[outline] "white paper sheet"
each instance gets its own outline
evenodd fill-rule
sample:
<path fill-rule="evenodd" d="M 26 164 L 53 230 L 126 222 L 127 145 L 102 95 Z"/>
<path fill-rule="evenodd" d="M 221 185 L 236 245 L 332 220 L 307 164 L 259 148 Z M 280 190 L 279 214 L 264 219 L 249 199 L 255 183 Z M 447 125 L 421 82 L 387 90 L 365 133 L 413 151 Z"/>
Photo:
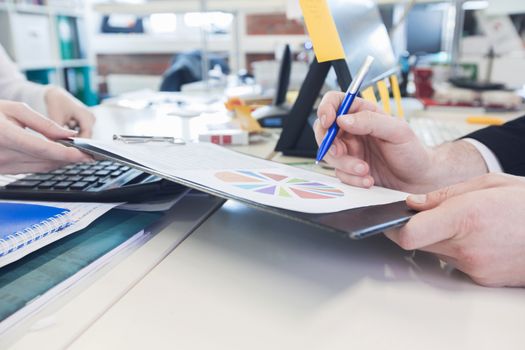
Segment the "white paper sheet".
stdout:
<path fill-rule="evenodd" d="M 326 213 L 373 205 L 384 204 L 406 199 L 407 193 L 376 187 L 365 189 L 349 186 L 332 177 L 277 163 L 248 156 L 211 144 L 189 143 L 185 145 L 152 142 L 148 143 L 126 143 L 119 141 L 108 141 L 84 139 L 76 139 L 74 143 L 90 145 L 137 162 L 158 172 L 196 183 L 241 198 L 274 207 L 308 213 Z"/>

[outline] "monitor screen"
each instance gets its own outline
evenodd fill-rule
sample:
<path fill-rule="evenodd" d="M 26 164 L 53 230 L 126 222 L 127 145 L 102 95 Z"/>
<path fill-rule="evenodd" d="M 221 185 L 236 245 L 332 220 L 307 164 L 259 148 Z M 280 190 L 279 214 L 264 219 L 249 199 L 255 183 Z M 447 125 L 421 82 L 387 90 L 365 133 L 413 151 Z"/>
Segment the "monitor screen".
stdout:
<path fill-rule="evenodd" d="M 443 51 L 443 29 L 445 17 L 445 7 L 439 4 L 418 4 L 413 7 L 408 14 L 406 19 L 407 47 L 407 51 L 413 55 L 421 55 L 438 53 Z"/>
<path fill-rule="evenodd" d="M 350 72 L 354 76 L 357 72 L 364 61 L 367 55 L 373 56 L 375 60 L 371 67 L 366 79 L 363 83 L 363 88 L 394 73 L 397 69 L 395 56 L 392 47 L 389 36 L 381 18 L 378 8 L 374 1 L 370 0 L 328 0 L 329 5 L 344 49 Z"/>

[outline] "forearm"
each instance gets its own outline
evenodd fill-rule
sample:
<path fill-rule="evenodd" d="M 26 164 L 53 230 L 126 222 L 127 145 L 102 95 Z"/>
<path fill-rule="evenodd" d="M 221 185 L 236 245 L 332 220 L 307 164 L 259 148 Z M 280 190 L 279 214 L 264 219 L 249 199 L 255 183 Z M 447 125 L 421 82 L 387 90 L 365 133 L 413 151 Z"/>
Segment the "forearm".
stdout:
<path fill-rule="evenodd" d="M 27 81 L 23 75 L 18 70 L 18 69 L 5 52 L 1 46 L 0 48 L 0 99 L 22 102 L 27 104 L 34 109 L 43 114 L 47 114 L 45 99 L 45 95 L 48 87 Z"/>
<path fill-rule="evenodd" d="M 45 101 L 45 97 L 48 90 L 48 86 L 41 85 L 22 80 L 16 80 L 18 81 L 0 82 L 0 99 L 26 103 L 28 105 L 43 115 L 47 115 L 47 110 Z"/>

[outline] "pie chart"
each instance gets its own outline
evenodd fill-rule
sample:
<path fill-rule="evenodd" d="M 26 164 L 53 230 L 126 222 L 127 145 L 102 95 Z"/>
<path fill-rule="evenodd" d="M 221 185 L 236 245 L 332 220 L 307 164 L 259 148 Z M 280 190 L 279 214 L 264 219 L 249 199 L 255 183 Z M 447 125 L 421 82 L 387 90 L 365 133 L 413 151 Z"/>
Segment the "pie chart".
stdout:
<path fill-rule="evenodd" d="M 216 178 L 237 188 L 258 193 L 285 198 L 294 198 L 320 200 L 325 199 L 332 199 L 344 196 L 342 191 L 334 187 L 322 183 L 299 178 L 291 177 L 285 175 L 269 172 L 263 172 L 244 170 L 236 170 L 234 171 L 220 171 L 215 174 Z"/>

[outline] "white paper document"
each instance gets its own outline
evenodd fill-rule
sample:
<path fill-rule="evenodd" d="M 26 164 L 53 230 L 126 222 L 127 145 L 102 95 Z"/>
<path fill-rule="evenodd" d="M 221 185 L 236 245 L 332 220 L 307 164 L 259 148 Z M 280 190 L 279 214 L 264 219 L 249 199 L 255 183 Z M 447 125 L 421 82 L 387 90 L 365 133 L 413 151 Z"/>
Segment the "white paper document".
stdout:
<path fill-rule="evenodd" d="M 216 145 L 205 143 L 188 143 L 184 145 L 157 142 L 141 143 L 125 143 L 121 141 L 105 141 L 75 138 L 75 144 L 92 146 L 138 163 L 168 177 L 182 179 L 245 200 L 269 206 L 306 213 L 326 213 L 373 205 L 385 204 L 406 199 L 407 193 L 376 187 L 365 189 L 345 185 L 336 178 L 241 154 Z"/>

